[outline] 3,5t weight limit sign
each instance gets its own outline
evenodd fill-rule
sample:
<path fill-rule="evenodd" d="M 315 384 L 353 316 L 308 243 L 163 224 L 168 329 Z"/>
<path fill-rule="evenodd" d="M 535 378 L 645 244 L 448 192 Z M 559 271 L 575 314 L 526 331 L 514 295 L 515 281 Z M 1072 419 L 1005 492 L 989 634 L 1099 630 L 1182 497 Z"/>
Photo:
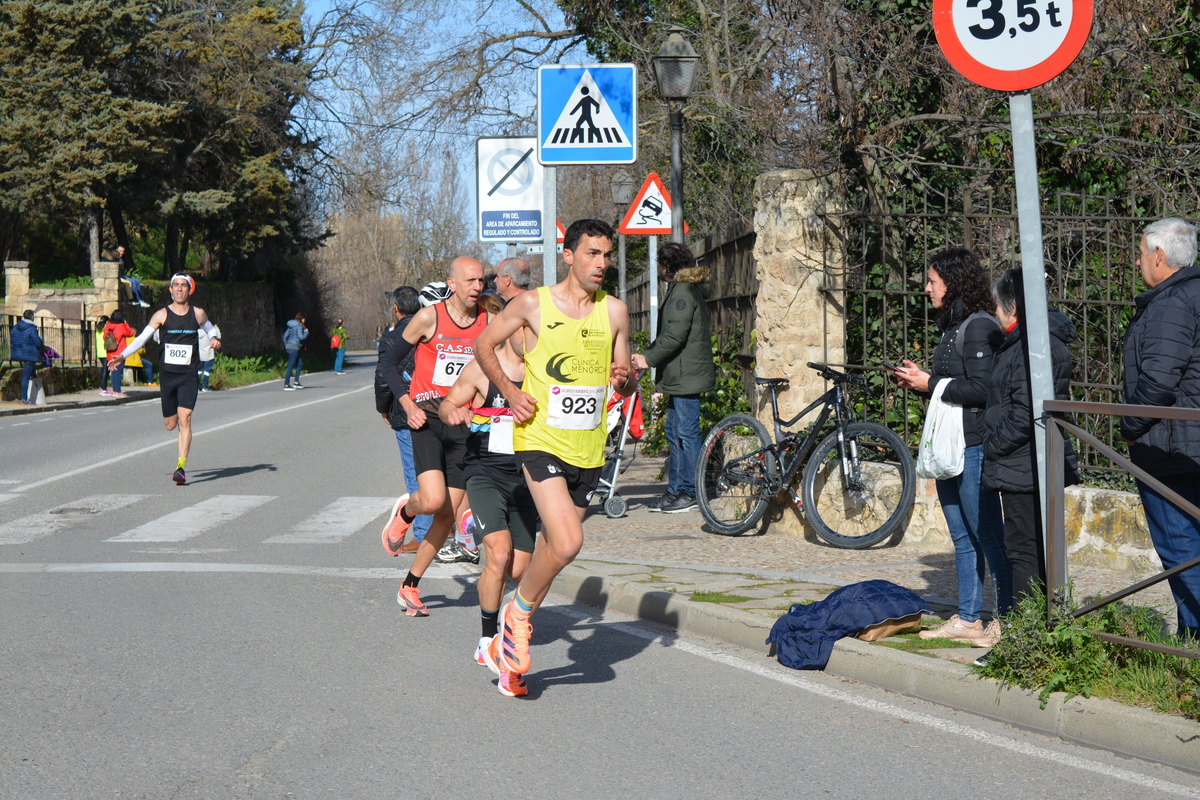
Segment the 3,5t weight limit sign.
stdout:
<path fill-rule="evenodd" d="M 941 48 L 952 65 L 967 78 L 985 87 L 1005 91 L 1023 91 L 1043 84 L 1060 74 L 1079 54 L 1087 40 L 1093 20 L 1093 0 L 934 0 L 934 28 Z"/>

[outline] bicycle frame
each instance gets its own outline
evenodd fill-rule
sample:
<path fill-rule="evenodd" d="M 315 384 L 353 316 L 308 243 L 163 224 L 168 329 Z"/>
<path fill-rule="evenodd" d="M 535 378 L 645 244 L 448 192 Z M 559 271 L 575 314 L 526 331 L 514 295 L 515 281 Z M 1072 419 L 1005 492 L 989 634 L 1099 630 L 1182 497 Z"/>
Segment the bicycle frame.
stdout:
<path fill-rule="evenodd" d="M 770 386 L 770 396 L 773 416 L 775 443 L 769 448 L 779 465 L 777 486 L 770 487 L 775 494 L 787 486 L 797 507 L 802 508 L 802 503 L 791 486 L 796 473 L 812 452 L 819 441 L 829 419 L 833 416 L 837 430 L 844 430 L 844 426 L 854 421 L 853 413 L 846 401 L 846 394 L 840 382 L 835 382 L 833 387 L 789 420 L 784 421 L 779 414 L 777 395 L 777 386 Z M 823 405 L 821 412 L 802 441 L 797 433 L 788 433 L 783 429 L 792 427 L 802 418 Z M 848 487 L 858 476 L 852 475 L 851 462 L 846 452 L 844 439 L 839 436 L 839 453 Z"/>

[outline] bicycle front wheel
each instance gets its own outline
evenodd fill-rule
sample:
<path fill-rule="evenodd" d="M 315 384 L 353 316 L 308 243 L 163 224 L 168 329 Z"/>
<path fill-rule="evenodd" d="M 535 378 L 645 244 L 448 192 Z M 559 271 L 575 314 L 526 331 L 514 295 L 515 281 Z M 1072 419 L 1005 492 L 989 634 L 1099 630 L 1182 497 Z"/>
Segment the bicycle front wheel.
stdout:
<path fill-rule="evenodd" d="M 845 463 L 839 450 L 836 430 L 822 441 L 806 464 L 802 482 L 802 494 L 806 518 L 820 537 L 832 545 L 847 549 L 863 549 L 886 539 L 905 522 L 915 499 L 916 473 L 909 450 L 897 434 L 878 424 L 861 422 L 848 424 L 845 429 Z"/>
<path fill-rule="evenodd" d="M 770 497 L 770 485 L 774 482 L 776 471 L 775 456 L 769 449 L 771 442 L 766 429 L 756 418 L 746 414 L 733 414 L 724 418 L 710 431 L 701 448 L 696 477 L 697 499 L 700 511 L 712 530 L 723 535 L 738 535 L 754 527 L 765 513 Z"/>

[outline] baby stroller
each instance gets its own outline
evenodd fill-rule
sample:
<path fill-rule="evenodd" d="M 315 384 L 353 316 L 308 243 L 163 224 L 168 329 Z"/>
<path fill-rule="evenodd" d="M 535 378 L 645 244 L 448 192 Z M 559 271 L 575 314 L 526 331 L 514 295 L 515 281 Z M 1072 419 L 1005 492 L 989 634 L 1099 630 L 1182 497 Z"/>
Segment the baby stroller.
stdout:
<path fill-rule="evenodd" d="M 628 440 L 640 440 L 644 432 L 644 425 L 640 393 L 636 391 L 625 399 L 611 390 L 607 405 L 609 438 L 613 448 L 602 468 L 597 489 L 592 492 L 592 498 L 602 498 L 605 515 L 612 519 L 624 517 L 627 507 L 626 501 L 617 492 L 617 478 L 626 471 L 636 456 L 635 451 L 625 462 L 625 447 Z"/>

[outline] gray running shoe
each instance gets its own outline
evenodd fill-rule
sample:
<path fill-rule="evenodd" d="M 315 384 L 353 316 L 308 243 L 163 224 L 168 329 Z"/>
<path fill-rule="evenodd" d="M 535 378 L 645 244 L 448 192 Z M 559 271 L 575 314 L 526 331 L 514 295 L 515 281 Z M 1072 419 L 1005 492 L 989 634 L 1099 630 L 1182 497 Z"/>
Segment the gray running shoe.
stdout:
<path fill-rule="evenodd" d="M 693 495 L 683 494 L 672 498 L 669 503 L 664 503 L 660 510 L 664 513 L 679 513 L 696 510 L 698 507 L 696 499 Z"/>

